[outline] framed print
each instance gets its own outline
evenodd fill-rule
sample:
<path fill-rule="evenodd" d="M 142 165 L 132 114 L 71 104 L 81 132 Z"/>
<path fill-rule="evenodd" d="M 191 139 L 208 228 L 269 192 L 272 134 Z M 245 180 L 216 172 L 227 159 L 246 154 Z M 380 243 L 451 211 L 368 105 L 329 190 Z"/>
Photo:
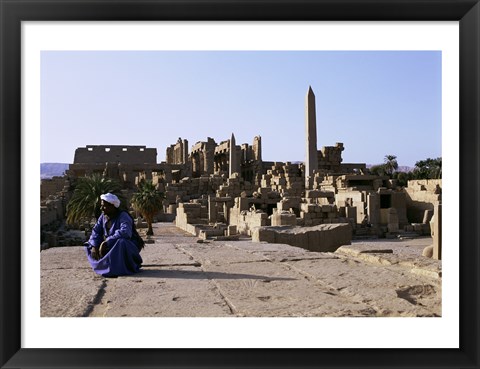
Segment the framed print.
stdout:
<path fill-rule="evenodd" d="M 183 367 L 242 368 L 282 367 L 287 368 L 368 368 L 372 367 L 419 368 L 426 367 L 479 368 L 478 272 L 479 262 L 478 244 L 479 172 L 480 5 L 474 0 L 410 1 L 393 0 L 367 1 L 230 1 L 218 2 L 207 0 L 175 2 L 165 1 L 46 1 L 24 2 L 0 0 L 1 39 L 0 44 L 1 76 L 0 168 L 1 254 L 0 366 L 4 368 L 92 367 L 157 368 Z M 91 62 L 91 55 L 133 55 L 147 58 L 175 54 L 172 64 L 194 60 L 201 53 L 215 52 L 227 61 L 231 52 L 242 53 L 242 63 L 248 63 L 248 51 L 258 55 L 328 52 L 348 54 L 351 50 L 372 52 L 423 51 L 441 57 L 442 113 L 442 150 L 447 158 L 444 162 L 446 208 L 442 225 L 447 229 L 443 242 L 446 257 L 444 273 L 441 315 L 412 321 L 400 316 L 333 318 L 258 318 L 254 317 L 169 319 L 147 317 L 109 318 L 46 316 L 40 314 L 39 269 L 35 236 L 38 222 L 38 160 L 41 145 L 48 141 L 40 139 L 41 94 L 45 85 L 44 72 L 47 68 L 60 69 L 62 61 L 50 64 L 49 56 L 70 55 L 81 65 Z M 75 140 L 59 122 L 57 141 Z M 270 60 L 265 71 L 281 67 Z M 411 100 L 419 99 L 419 91 L 409 91 Z M 193 74 L 183 76 L 184 80 L 199 78 Z M 425 77 L 426 71 L 415 76 L 420 80 Z M 295 140 L 294 135 L 283 134 L 291 141 Z M 405 57 L 396 67 L 409 62 Z M 132 72 L 140 67 L 131 63 Z M 95 130 L 84 123 L 84 130 Z M 254 88 L 262 90 L 259 80 Z M 363 63 L 369 57 L 362 53 Z M 226 107 L 221 113 L 228 116 Z"/>

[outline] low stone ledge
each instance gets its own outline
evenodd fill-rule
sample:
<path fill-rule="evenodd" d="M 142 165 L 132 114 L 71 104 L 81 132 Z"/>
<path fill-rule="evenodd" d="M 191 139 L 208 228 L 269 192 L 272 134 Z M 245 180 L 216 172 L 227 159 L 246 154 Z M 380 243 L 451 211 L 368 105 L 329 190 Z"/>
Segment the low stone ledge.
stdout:
<path fill-rule="evenodd" d="M 350 246 L 344 247 L 340 247 L 337 251 L 337 252 L 341 252 L 348 255 L 355 256 L 359 256 L 359 254 L 392 254 L 393 252 L 392 248 L 385 247 L 358 245 L 352 245 Z"/>
<path fill-rule="evenodd" d="M 343 245 L 347 245 L 351 244 L 352 232 L 350 225 L 343 223 L 337 224 L 322 224 L 317 226 L 311 227 L 279 226 L 273 226 L 257 227 L 252 230 L 252 242 L 258 242 L 279 243 L 286 244 L 317 252 L 333 252 Z"/>
<path fill-rule="evenodd" d="M 441 269 L 433 270 L 424 269 L 418 268 L 412 268 L 411 271 L 411 273 L 427 277 L 434 279 L 442 279 L 442 273 Z"/>
<path fill-rule="evenodd" d="M 401 242 L 396 245 L 381 246 L 374 244 L 361 245 L 355 244 L 348 246 L 339 247 L 336 251 L 337 254 L 355 258 L 373 264 L 389 266 L 397 266 L 409 269 L 411 273 L 434 279 L 441 280 L 442 276 L 442 270 L 441 261 L 425 257 L 420 254 L 416 255 L 406 253 L 401 249 L 405 247 Z"/>

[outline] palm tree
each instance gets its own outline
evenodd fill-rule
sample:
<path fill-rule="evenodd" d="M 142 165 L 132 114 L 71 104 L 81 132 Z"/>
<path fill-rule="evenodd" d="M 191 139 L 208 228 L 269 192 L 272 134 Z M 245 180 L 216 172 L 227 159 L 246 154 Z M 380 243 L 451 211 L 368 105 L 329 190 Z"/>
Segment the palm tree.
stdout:
<path fill-rule="evenodd" d="M 137 211 L 142 214 L 146 221 L 148 226 L 147 235 L 153 235 L 153 227 L 152 229 L 153 217 L 163 208 L 163 199 L 165 198 L 164 194 L 156 189 L 155 185 L 150 181 L 145 181 L 140 183 L 139 187 L 138 192 L 134 193 L 131 199 L 132 205 L 135 211 Z"/>
<path fill-rule="evenodd" d="M 78 182 L 74 190 L 72 197 L 68 203 L 66 208 L 67 212 L 67 224 L 73 224 L 85 219 L 85 218 L 90 219 L 94 216 L 96 220 L 101 215 L 100 204 L 101 202 L 100 195 L 110 192 L 118 196 L 122 203 L 125 203 L 120 191 L 121 191 L 121 186 L 119 182 L 108 178 L 105 178 L 99 174 L 94 174 L 90 176 L 79 178 Z"/>
<path fill-rule="evenodd" d="M 416 179 L 442 179 L 442 159 L 443 158 L 439 157 L 435 159 L 428 158 L 424 160 L 421 160 L 415 163 L 415 167 L 413 172 Z"/>
<path fill-rule="evenodd" d="M 369 173 L 373 175 L 382 176 L 386 175 L 385 174 L 385 165 L 381 164 L 377 165 L 374 165 L 369 168 Z"/>
<path fill-rule="evenodd" d="M 386 155 L 384 161 L 385 173 L 391 176 L 398 168 L 398 164 L 396 158 L 398 158 L 394 155 Z"/>

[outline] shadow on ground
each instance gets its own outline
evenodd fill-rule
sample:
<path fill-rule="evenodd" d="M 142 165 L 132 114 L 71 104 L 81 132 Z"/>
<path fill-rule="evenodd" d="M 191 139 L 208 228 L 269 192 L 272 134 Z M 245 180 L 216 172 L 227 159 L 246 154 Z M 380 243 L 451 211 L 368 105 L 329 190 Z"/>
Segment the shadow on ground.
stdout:
<path fill-rule="evenodd" d="M 288 278 L 264 276 L 258 275 L 215 272 L 194 271 L 178 270 L 154 269 L 142 269 L 139 273 L 134 275 L 135 277 L 144 278 L 158 278 L 181 279 L 251 279 L 269 281 L 278 281 L 297 280 L 294 278 Z"/>

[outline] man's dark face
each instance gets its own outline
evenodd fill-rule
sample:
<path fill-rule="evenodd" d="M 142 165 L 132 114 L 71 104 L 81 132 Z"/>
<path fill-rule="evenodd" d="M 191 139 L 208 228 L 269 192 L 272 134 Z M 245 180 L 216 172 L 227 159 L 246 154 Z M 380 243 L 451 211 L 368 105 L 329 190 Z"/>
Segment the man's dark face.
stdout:
<path fill-rule="evenodd" d="M 101 205 L 100 209 L 101 209 L 103 213 L 109 217 L 111 217 L 115 214 L 117 209 L 116 208 L 114 205 L 103 200 L 101 200 Z"/>

